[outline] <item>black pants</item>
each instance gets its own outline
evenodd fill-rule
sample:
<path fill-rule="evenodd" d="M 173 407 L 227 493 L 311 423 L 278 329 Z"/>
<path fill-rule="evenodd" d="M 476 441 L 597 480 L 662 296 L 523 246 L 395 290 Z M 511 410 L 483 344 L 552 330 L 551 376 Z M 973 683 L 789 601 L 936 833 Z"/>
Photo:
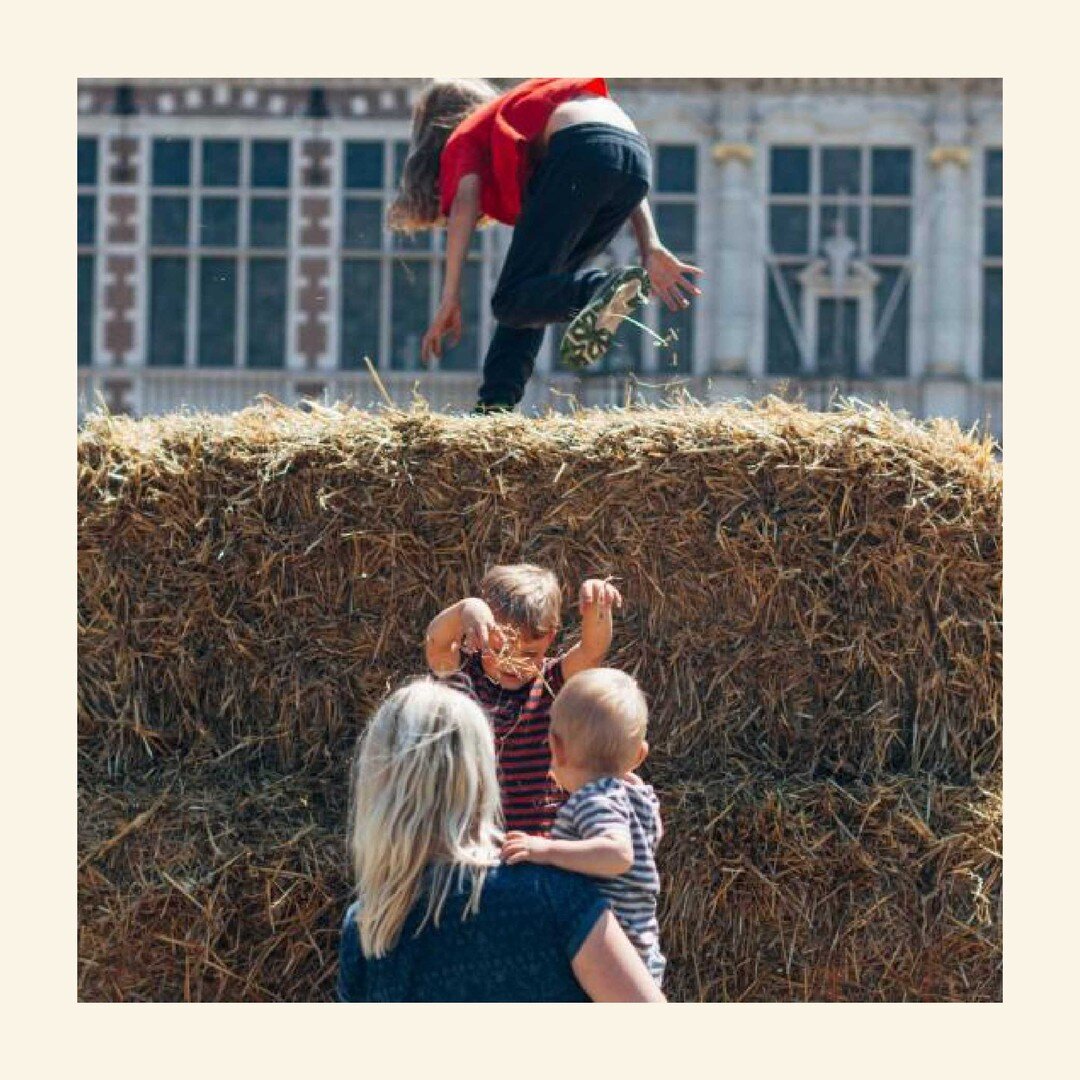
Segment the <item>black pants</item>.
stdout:
<path fill-rule="evenodd" d="M 497 325 L 485 358 L 478 405 L 483 408 L 512 408 L 521 400 L 542 342 L 545 325 L 570 320 L 588 301 L 606 276 L 600 269 L 582 270 L 582 266 L 606 247 L 649 191 L 650 158 L 647 144 L 642 136 L 604 124 L 586 123 L 563 129 L 551 136 L 546 153 L 530 179 L 508 253 L 492 299 L 492 309 Z"/>

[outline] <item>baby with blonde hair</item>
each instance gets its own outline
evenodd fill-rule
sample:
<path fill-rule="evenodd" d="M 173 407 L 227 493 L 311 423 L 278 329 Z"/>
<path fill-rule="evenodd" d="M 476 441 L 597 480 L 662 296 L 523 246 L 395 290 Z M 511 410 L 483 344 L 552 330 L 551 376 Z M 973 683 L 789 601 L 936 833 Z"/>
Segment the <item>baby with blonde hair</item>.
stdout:
<path fill-rule="evenodd" d="M 643 693 L 631 675 L 609 668 L 593 668 L 569 678 L 551 706 L 550 743 L 553 775 L 562 788 L 572 793 L 558 811 L 548 839 L 510 831 L 503 847 L 503 858 L 509 865 L 525 861 L 550 865 L 596 877 L 599 889 L 610 899 L 616 917 L 659 986 L 667 963 L 660 950 L 656 909 L 660 883 L 654 855 L 663 830 L 655 790 L 634 774 L 649 753 L 645 735 L 649 710 Z"/>

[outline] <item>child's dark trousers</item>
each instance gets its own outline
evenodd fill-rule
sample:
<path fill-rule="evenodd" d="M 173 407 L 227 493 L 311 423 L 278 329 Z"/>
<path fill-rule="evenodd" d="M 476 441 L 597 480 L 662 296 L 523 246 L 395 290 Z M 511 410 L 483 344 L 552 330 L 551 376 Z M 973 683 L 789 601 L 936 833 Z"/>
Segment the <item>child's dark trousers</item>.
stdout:
<path fill-rule="evenodd" d="M 586 123 L 559 130 L 550 138 L 547 151 L 528 182 L 520 215 L 491 303 L 497 326 L 485 358 L 478 409 L 512 409 L 522 398 L 548 324 L 568 321 L 586 305 L 606 276 L 605 270 L 580 268 L 608 245 L 648 192 L 651 163 L 647 143 L 641 135 L 604 124 Z"/>

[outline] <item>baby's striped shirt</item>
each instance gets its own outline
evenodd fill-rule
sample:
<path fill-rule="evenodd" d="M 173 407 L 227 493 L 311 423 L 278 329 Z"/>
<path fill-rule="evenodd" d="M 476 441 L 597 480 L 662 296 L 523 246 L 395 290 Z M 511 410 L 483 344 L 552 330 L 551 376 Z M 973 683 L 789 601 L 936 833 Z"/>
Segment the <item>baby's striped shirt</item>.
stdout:
<path fill-rule="evenodd" d="M 593 877 L 594 882 L 611 901 L 616 918 L 646 964 L 657 983 L 661 985 L 666 962 L 660 950 L 656 909 L 660 883 L 655 861 L 655 851 L 662 834 L 659 802 L 653 788 L 642 782 L 633 783 L 614 777 L 603 777 L 585 785 L 572 794 L 557 812 L 551 831 L 552 839 L 585 840 L 600 836 L 629 835 L 633 845 L 634 859 L 630 869 L 615 877 Z"/>

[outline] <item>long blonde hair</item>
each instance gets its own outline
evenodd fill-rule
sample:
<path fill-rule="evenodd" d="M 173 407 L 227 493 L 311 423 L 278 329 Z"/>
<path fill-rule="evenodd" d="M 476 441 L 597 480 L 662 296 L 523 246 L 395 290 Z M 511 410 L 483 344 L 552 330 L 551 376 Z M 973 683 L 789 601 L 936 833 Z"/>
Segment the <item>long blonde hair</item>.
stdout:
<path fill-rule="evenodd" d="M 439 186 L 439 170 L 441 153 L 454 129 L 478 108 L 497 97 L 499 91 L 484 79 L 453 79 L 430 82 L 423 90 L 414 105 L 410 149 L 404 165 L 399 191 L 388 212 L 387 219 L 391 231 L 412 232 L 431 227 L 442 221 Z"/>
<path fill-rule="evenodd" d="M 437 925 L 451 887 L 468 885 L 471 892 L 462 918 L 476 913 L 487 872 L 499 860 L 500 800 L 491 727 L 480 706 L 465 695 L 430 678 L 421 678 L 397 690 L 381 704 L 357 746 L 351 806 L 350 839 L 359 907 L 358 924 L 362 951 L 366 957 L 382 957 L 397 944 L 406 917 L 420 896 L 422 875 L 430 867 L 427 907 L 418 931 L 430 921 Z"/>

